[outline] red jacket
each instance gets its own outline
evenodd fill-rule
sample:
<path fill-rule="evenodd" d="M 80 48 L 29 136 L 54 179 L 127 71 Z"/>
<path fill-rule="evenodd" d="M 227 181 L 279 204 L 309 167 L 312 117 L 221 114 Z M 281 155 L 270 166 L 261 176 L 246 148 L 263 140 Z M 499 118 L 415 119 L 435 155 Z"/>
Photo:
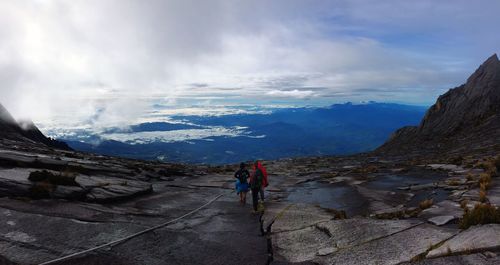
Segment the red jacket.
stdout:
<path fill-rule="evenodd" d="M 257 169 L 258 167 L 262 172 L 264 177 L 262 183 L 262 187 L 266 188 L 269 184 L 268 178 L 268 174 L 265 167 L 262 165 L 260 161 L 259 161 L 257 165 Z M 253 176 L 255 173 L 255 166 L 254 164 L 253 171 Z"/>

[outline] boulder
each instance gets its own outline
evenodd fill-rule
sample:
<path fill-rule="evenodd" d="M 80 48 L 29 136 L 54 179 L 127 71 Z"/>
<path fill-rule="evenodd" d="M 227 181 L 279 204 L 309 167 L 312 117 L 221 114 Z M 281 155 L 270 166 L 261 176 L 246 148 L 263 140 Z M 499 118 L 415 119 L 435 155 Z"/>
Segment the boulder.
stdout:
<path fill-rule="evenodd" d="M 320 263 L 327 264 L 385 264 L 389 265 L 394 264 L 398 264 L 411 261 L 415 257 L 424 253 L 429 249 L 429 247 L 449 238 L 456 234 L 455 230 L 439 228 L 428 224 L 423 224 L 386 237 L 375 240 L 350 248 L 343 249 L 327 257 Z"/>
<path fill-rule="evenodd" d="M 11 169 L 0 170 L 0 196 L 25 196 L 29 195 L 31 186 L 32 187 L 33 183 L 27 179 L 31 171 L 30 169 L 19 169 L 15 168 Z"/>
<path fill-rule="evenodd" d="M 87 191 L 82 188 L 78 186 L 65 186 L 59 185 L 55 187 L 55 188 L 51 193 L 51 197 L 56 198 L 65 199 L 76 200 L 84 198 Z"/>
<path fill-rule="evenodd" d="M 457 218 L 454 216 L 449 215 L 445 215 L 443 216 L 439 216 L 433 217 L 428 219 L 429 222 L 435 225 L 442 226 L 440 225 L 444 225 L 453 220 Z"/>
<path fill-rule="evenodd" d="M 453 217 L 453 219 L 462 217 L 463 213 L 463 211 L 461 208 L 459 203 L 449 200 L 445 200 L 438 203 L 427 209 L 423 210 L 421 214 L 420 213 L 420 217 L 428 219 L 428 220 L 437 217 L 449 216 Z"/>
<path fill-rule="evenodd" d="M 500 259 L 490 259 L 481 254 L 472 254 L 468 255 L 449 256 L 431 259 L 425 259 L 417 262 L 405 263 L 403 264 L 420 265 L 447 265 L 451 264 L 462 265 L 490 265 L 499 264 Z"/>
<path fill-rule="evenodd" d="M 272 232 L 276 233 L 278 232 L 298 230 L 315 225 L 315 224 L 333 219 L 334 215 L 318 207 L 306 204 L 295 204 L 293 205 L 278 203 L 269 206 L 266 210 L 263 218 L 266 226 L 277 216 L 279 216 L 276 220 L 272 227 Z"/>
<path fill-rule="evenodd" d="M 404 230 L 421 224 L 421 221 L 411 220 L 381 220 L 362 218 L 356 218 L 352 219 L 323 221 L 302 229 L 278 232 L 273 234 L 273 242 L 279 255 L 284 257 L 291 262 L 298 262 L 311 261 L 317 256 L 327 256 L 339 250 L 346 249 L 395 234 Z"/>
<path fill-rule="evenodd" d="M 474 226 L 464 231 L 447 241 L 438 248 L 433 250 L 428 253 L 427 258 L 433 258 L 448 255 L 451 253 L 462 253 L 482 251 L 500 248 L 500 224 L 486 224 L 488 225 Z"/>

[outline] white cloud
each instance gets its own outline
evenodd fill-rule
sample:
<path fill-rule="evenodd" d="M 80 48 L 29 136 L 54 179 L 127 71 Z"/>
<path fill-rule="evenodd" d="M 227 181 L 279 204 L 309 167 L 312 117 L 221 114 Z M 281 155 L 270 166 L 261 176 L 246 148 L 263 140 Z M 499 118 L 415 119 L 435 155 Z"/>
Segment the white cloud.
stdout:
<path fill-rule="evenodd" d="M 309 90 L 301 90 L 295 89 L 293 90 L 272 90 L 266 93 L 267 96 L 276 97 L 294 98 L 303 99 L 309 98 L 313 96 L 314 96 L 314 92 Z"/>
<path fill-rule="evenodd" d="M 187 100 L 210 105 L 224 101 L 229 104 L 246 100 L 263 104 L 277 100 L 324 100 L 328 97 L 331 101 L 362 100 L 402 101 L 413 103 L 430 102 L 447 88 L 459 84 L 485 58 L 495 51 L 500 40 L 495 27 L 500 21 L 496 11 L 500 9 L 499 1 L 419 1 L 415 2 L 401 1 L 200 1 L 181 0 L 117 1 L 113 0 L 35 1 L 12 0 L 0 2 L 0 101 L 17 117 L 29 117 L 38 122 L 54 121 L 61 115 L 60 124 L 79 124 L 89 120 L 93 126 L 129 124 L 141 117 L 153 100 L 164 100 L 174 107 Z"/>
<path fill-rule="evenodd" d="M 144 144 L 156 142 L 162 142 L 167 143 L 187 141 L 209 139 L 212 137 L 233 137 L 244 136 L 249 137 L 247 132 L 243 130 L 247 128 L 227 128 L 214 126 L 206 129 L 191 129 L 167 131 L 140 132 L 130 133 L 125 133 L 103 134 L 102 138 L 106 140 L 113 140 L 133 144 Z"/>

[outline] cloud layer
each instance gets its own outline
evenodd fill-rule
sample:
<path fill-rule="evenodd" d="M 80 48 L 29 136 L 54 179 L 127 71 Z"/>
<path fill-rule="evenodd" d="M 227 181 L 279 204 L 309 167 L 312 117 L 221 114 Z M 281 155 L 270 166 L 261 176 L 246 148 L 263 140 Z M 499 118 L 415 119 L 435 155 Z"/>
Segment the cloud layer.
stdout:
<path fill-rule="evenodd" d="M 486 57 L 499 50 L 500 35 L 495 34 L 499 19 L 500 2 L 494 0 L 466 1 L 395 1 L 293 1 L 193 1 L 189 0 L 169 1 L 88 0 L 60 1 L 41 0 L 35 1 L 12 0 L 0 2 L 0 101 L 18 118 L 29 117 L 36 121 L 45 122 L 63 114 L 66 118 L 65 123 L 91 121 L 95 126 L 126 123 L 143 115 L 152 103 L 181 107 L 185 104 L 279 104 L 283 103 L 306 104 L 327 104 L 346 101 L 371 100 L 428 104 L 448 88 L 460 84 Z"/>

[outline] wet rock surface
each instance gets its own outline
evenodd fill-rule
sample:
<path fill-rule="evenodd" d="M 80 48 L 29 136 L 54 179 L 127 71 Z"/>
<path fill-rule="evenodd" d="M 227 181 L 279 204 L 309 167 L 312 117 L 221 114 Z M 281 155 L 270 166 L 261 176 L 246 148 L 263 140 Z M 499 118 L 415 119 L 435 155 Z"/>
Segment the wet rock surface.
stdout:
<path fill-rule="evenodd" d="M 251 197 L 248 193 L 248 205 L 240 205 L 234 190 L 233 170 L 238 166 L 187 166 L 130 160 L 20 145 L 15 148 L 0 145 L 0 250 L 0 264 L 36 264 L 104 244 L 179 217 L 199 207 L 219 194 L 225 194 L 219 200 L 193 214 L 164 227 L 112 247 L 77 257 L 58 264 L 266 264 L 270 256 L 275 264 L 398 264 L 416 262 L 423 264 L 495 264 L 498 259 L 498 232 L 496 226 L 485 225 L 462 230 L 458 229 L 458 220 L 463 216 L 462 201 L 467 200 L 466 207 L 471 208 L 480 200 L 479 179 L 485 171 L 478 167 L 431 160 L 409 161 L 402 158 L 383 158 L 367 155 L 344 157 L 316 157 L 265 161 L 271 185 L 266 189 L 265 211 L 260 224 L 259 215 L 251 212 Z M 494 206 L 500 194 L 499 186 L 495 178 L 486 195 Z M 30 175 L 45 170 L 51 173 L 50 178 L 33 180 Z M 268 242 L 272 243 L 273 256 L 269 255 Z M 261 227 L 265 231 L 270 228 L 268 236 L 262 236 Z M 477 242 L 467 246 L 457 241 Z M 433 201 L 423 208 L 421 201 Z M 456 256 L 447 258 L 449 250 Z"/>
<path fill-rule="evenodd" d="M 402 161 L 382 161 L 372 157 L 358 158 L 355 162 L 346 157 L 342 158 L 322 158 L 275 162 L 269 165 L 269 171 L 286 172 L 296 170 L 300 172 L 302 168 L 311 168 L 311 174 L 301 173 L 304 181 L 293 180 L 294 184 L 285 193 L 290 194 L 299 193 L 308 203 L 298 203 L 296 198 L 273 193 L 277 198 L 277 202 L 270 204 L 263 218 L 271 222 L 273 217 L 279 216 L 273 226 L 273 239 L 276 259 L 293 263 L 310 262 L 317 264 L 395 264 L 410 263 L 433 264 L 495 264 L 497 254 L 499 249 L 494 239 L 498 236 L 496 230 L 489 228 L 488 237 L 483 230 L 460 230 L 457 223 L 464 213 L 461 202 L 465 200 L 469 208 L 479 201 L 479 191 L 473 192 L 476 188 L 478 177 L 485 171 L 475 168 L 465 168 L 460 165 L 441 163 L 432 163 L 406 164 Z M 326 200 L 335 198 L 321 190 L 326 185 L 331 185 L 333 191 L 338 187 L 349 187 L 347 192 L 337 192 L 342 196 L 337 200 L 348 202 L 351 197 L 352 204 L 339 205 L 338 209 L 327 207 L 335 204 Z M 448 241 L 453 242 L 455 238 L 461 242 L 463 238 L 473 243 L 467 244 L 468 251 L 460 251 L 460 246 L 455 246 L 457 250 L 434 256 L 429 254 L 442 250 Z M 488 196 L 494 198 L 498 195 L 496 183 L 488 191 Z M 422 206 L 422 201 L 430 201 L 429 206 Z M 361 200 L 364 204 L 360 212 L 358 204 Z M 291 180 L 285 180 L 280 183 L 286 186 Z M 343 210 L 347 212 L 347 216 L 338 215 Z M 294 168 L 294 164 L 302 164 L 301 168 Z M 314 197 L 315 187 L 320 188 Z M 493 255 L 485 255 L 488 250 Z M 480 255 L 467 255 L 472 252 Z"/>

